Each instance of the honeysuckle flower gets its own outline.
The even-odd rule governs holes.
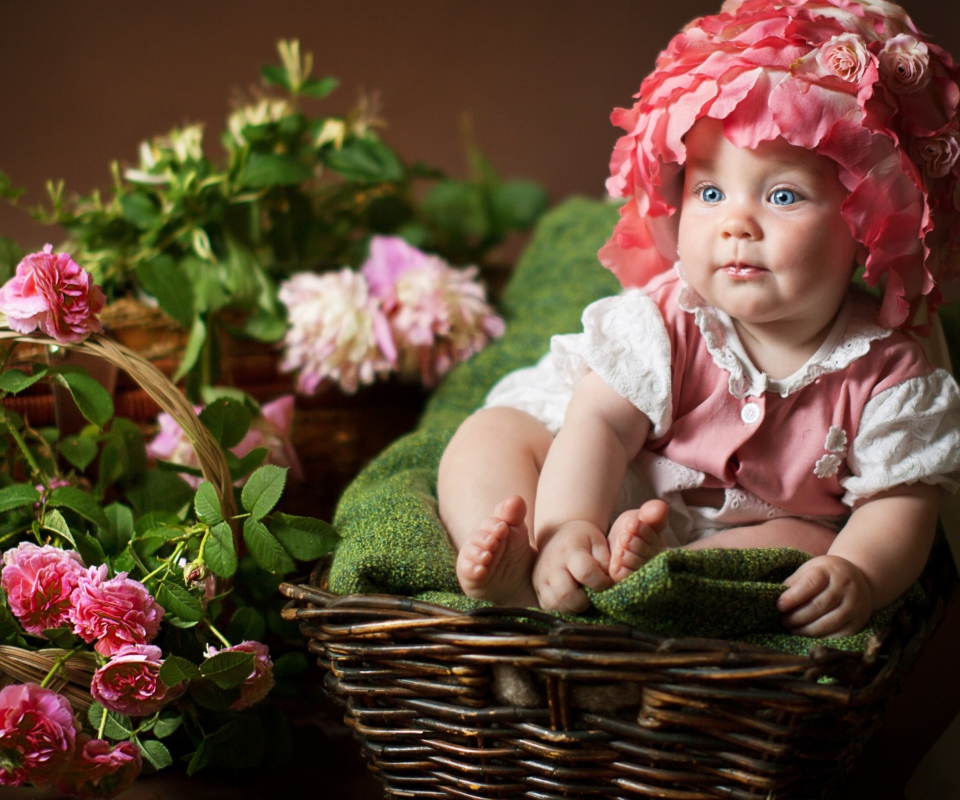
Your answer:
[[[386,317],[377,298],[371,297],[364,277],[345,268],[339,271],[322,274],[300,273],[283,282],[279,287],[278,297],[288,310],[289,327],[284,339],[284,351],[280,369],[285,372],[299,370],[296,389],[303,394],[313,394],[324,382],[331,381],[337,384],[347,393],[354,393],[361,384],[370,384],[378,376],[385,376],[393,369],[397,355]]]
[[[57,791],[65,795],[83,798],[114,798],[130,787],[139,775],[142,767],[142,758],[138,746],[130,741],[123,741],[112,745],[106,741],[93,738],[86,734],[80,734],[76,740],[76,750],[74,758],[56,784]]]
[[[911,146],[911,156],[919,163],[926,174],[933,178],[943,178],[949,174],[960,156],[960,142],[956,131],[949,130],[937,135],[914,140]]]
[[[655,71],[644,80],[633,108],[615,110],[610,120],[627,131],[614,147],[607,186],[610,196],[627,198],[612,236],[599,253],[600,261],[617,275],[624,286],[643,286],[676,262],[677,217],[686,152],[683,136],[703,116],[722,120],[726,137],[737,147],[754,148],[760,142],[782,137],[787,143],[815,151],[835,162],[839,178],[850,194],[841,210],[854,236],[868,250],[864,273],[866,283],[884,288],[878,323],[922,332],[928,313],[940,302],[940,286],[960,278],[960,253],[942,245],[960,225],[960,214],[951,201],[955,181],[926,182],[915,163],[934,179],[950,173],[953,156],[953,130],[957,129],[960,71],[946,52],[925,40],[901,8],[891,3],[848,0],[726,0],[720,13],[694,20],[660,53]]]
[[[376,236],[371,239],[369,257],[361,268],[373,294],[379,297],[388,316],[398,349],[400,373],[419,375],[425,386],[430,386],[452,366],[482,349],[490,339],[502,335],[505,325],[487,303],[483,286],[476,281],[477,271],[475,267],[460,270],[451,267],[439,257],[422,252],[399,237]]]
[[[112,579],[107,579],[108,569],[105,564],[98,567],[90,567],[80,578],[70,611],[70,620],[74,632],[88,643],[95,642],[94,649],[105,656],[112,656],[128,645],[147,644],[157,635],[165,611],[150,594],[142,583],[128,578],[124,571]]]
[[[205,654],[207,658],[226,652],[245,652],[254,654],[253,671],[240,687],[241,695],[230,707],[235,710],[241,710],[256,704],[266,697],[275,684],[273,673],[273,663],[267,645],[254,641],[245,641],[238,644],[218,650],[208,644]]]
[[[295,112],[292,106],[287,100],[280,98],[264,98],[258,102],[246,105],[236,110],[229,116],[227,126],[234,141],[239,147],[248,144],[243,132],[248,126],[256,126],[278,121]]]
[[[284,395],[262,406],[260,415],[254,418],[246,435],[230,452],[241,458],[257,447],[267,447],[266,463],[290,468],[290,474],[300,480],[304,479],[302,468],[291,440],[295,407],[294,396]],[[195,468],[201,465],[191,442],[177,422],[167,412],[160,412],[157,417],[159,431],[146,446],[148,457]],[[185,474],[180,476],[196,490],[203,478]],[[199,414],[204,408],[198,406],[193,409]],[[240,486],[244,481],[237,481]]]
[[[108,662],[94,673],[91,684],[91,696],[108,710],[131,716],[144,716],[154,713],[181,694],[186,688],[185,682],[170,688],[161,681],[159,675],[163,661],[161,648],[152,645],[139,644],[120,647]]]
[[[51,785],[69,765],[74,754],[77,733],[72,709],[68,700],[50,689],[42,688],[36,683],[11,684],[0,690],[0,785],[19,786],[29,783],[42,788]]]
[[[45,630],[58,628],[69,624],[70,618],[71,598],[86,570],[80,555],[76,551],[63,549],[49,545],[39,546],[26,541],[4,553],[0,583],[7,595],[7,601],[10,609],[20,622],[25,631],[39,635]]]
[[[22,333],[30,333],[37,329],[60,342],[82,342],[93,332],[102,332],[102,327],[97,317],[105,304],[105,296],[88,274],[66,253],[53,254],[52,245],[47,244],[41,252],[26,255],[17,267],[15,275],[0,288],[0,309],[6,316],[7,324],[12,330]]]
[[[897,94],[915,94],[926,88],[932,78],[929,66],[929,51],[927,45],[909,34],[902,34],[888,40],[879,55],[880,75],[886,86]]]

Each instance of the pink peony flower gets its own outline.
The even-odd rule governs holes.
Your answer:
[[[129,788],[140,774],[142,763],[140,750],[132,741],[125,741],[112,745],[106,741],[93,738],[86,734],[80,734],[77,738],[77,747],[74,759],[56,784],[57,791],[63,794],[83,798],[113,798]]]
[[[834,75],[848,82],[858,83],[863,77],[871,60],[865,41],[858,34],[846,33],[834,37],[822,45],[817,55],[817,62],[826,73]]]
[[[304,474],[291,440],[294,417],[295,403],[293,395],[284,395],[262,406],[260,415],[254,419],[244,439],[231,449],[232,453],[241,458],[257,447],[265,447],[269,450],[265,462],[290,468],[290,473],[299,480],[304,480]],[[160,412],[157,417],[160,430],[146,446],[148,457],[192,467],[199,467],[199,460],[189,439],[174,419],[165,412]],[[201,484],[202,478],[190,475],[180,476],[195,489]],[[203,407],[195,407],[195,411],[199,414]],[[236,485],[242,485],[245,481],[238,481]]]
[[[0,691],[0,785],[17,786],[29,783],[42,787],[51,785],[71,761],[75,748],[76,731],[72,708],[66,698],[35,683],[8,685]]]
[[[4,553],[0,583],[7,595],[8,606],[28,633],[41,634],[45,630],[68,625],[71,598],[85,572],[85,567],[78,553],[71,550],[64,550],[50,545],[38,546],[28,542],[24,542]]]
[[[946,176],[950,173],[960,156],[960,145],[957,132],[953,131],[946,131],[937,135],[914,140],[911,147],[911,155],[915,161],[919,163],[926,174],[934,178],[941,178]]]
[[[384,376],[392,370],[396,359],[396,352],[387,320],[377,299],[371,296],[365,278],[346,268],[340,271],[322,274],[304,273],[296,274],[281,284],[278,295],[288,310],[289,326],[284,342],[284,354],[280,369],[285,372],[298,370],[297,391],[312,395],[326,381],[334,381],[347,393],[354,393],[361,384],[371,384],[378,375]]]
[[[186,688],[185,682],[169,688],[160,680],[159,673],[163,662],[161,648],[152,645],[139,644],[120,647],[107,664],[99,668],[94,674],[91,685],[91,696],[109,710],[130,716],[144,716],[154,713],[181,694]]]
[[[880,75],[886,86],[897,94],[915,94],[925,89],[931,80],[931,73],[929,67],[929,48],[910,34],[901,34],[887,41],[879,55]]]
[[[70,617],[74,632],[89,643],[95,641],[94,650],[106,656],[113,656],[125,646],[149,643],[157,634],[165,611],[154,599],[140,582],[127,578],[125,572],[108,581],[106,564],[99,567],[91,567],[82,575],[73,599]]]
[[[273,663],[270,657],[268,646],[255,641],[245,641],[235,645],[218,650],[208,645],[205,655],[208,658],[223,652],[244,652],[254,654],[254,670],[240,687],[241,695],[230,707],[235,710],[241,710],[256,704],[265,698],[276,683],[273,676]]]
[[[463,270],[454,269],[439,257],[427,254],[408,244],[402,238],[374,236],[371,240],[369,257],[361,269],[374,295],[379,297],[387,314],[396,339],[400,373],[418,376],[426,386],[431,386],[455,364],[468,358],[485,347],[489,340],[504,333],[504,323],[487,303],[483,286],[476,281],[477,270],[474,266]]]
[[[49,244],[40,252],[27,255],[17,266],[16,273],[0,290],[0,310],[7,316],[7,323],[11,329],[23,333],[29,333],[38,329],[60,342],[81,342],[93,332],[101,332],[102,328],[96,316],[103,308],[106,299],[99,287],[92,283],[89,275],[65,253],[54,254]]]

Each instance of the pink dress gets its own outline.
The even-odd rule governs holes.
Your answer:
[[[537,417],[553,432],[559,429],[576,381],[591,369],[648,416],[652,428],[645,447],[628,471],[614,514],[658,496],[671,505],[670,532],[679,545],[733,525],[753,524],[780,516],[803,517],[839,529],[855,501],[901,484],[923,481],[956,491],[960,477],[960,392],[949,372],[930,366],[920,346],[904,333],[877,326],[875,298],[852,287],[823,345],[795,374],[777,381],[768,377],[751,363],[728,316],[707,304],[672,271],[641,290],[631,290],[594,302],[583,312],[584,333],[552,337],[551,352],[536,366],[509,374],[492,389],[485,405],[518,407]],[[695,487],[724,489],[726,499],[721,509],[686,506],[680,493]]]

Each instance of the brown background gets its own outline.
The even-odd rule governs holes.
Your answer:
[[[68,192],[86,193],[97,187],[110,188],[109,162],[136,163],[138,142],[187,122],[207,123],[206,152],[219,157],[219,137],[234,94],[257,83],[261,65],[276,62],[275,40],[295,36],[315,55],[315,76],[334,75],[342,87],[313,110],[343,113],[354,105],[359,90],[379,91],[388,128],[383,136],[408,160],[422,159],[455,175],[467,174],[458,124],[461,113],[471,113],[478,142],[504,177],[530,177],[546,186],[555,201],[573,192],[601,195],[608,156],[618,132],[607,121],[613,107],[627,105],[669,37],[694,16],[717,11],[720,0],[482,0],[473,3],[450,0],[275,0],[166,0],[157,3],[120,0],[29,2],[0,1],[0,168],[29,192],[20,203],[30,207],[44,201],[46,179],[65,179]],[[960,53],[960,13],[952,0],[915,0],[906,4],[919,26],[952,52]],[[0,232],[33,249],[62,235],[31,222],[24,212],[0,204]]]

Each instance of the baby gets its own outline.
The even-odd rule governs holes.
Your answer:
[[[778,606],[787,629],[815,637],[853,634],[915,581],[930,554],[942,492],[956,490],[960,473],[960,393],[950,373],[931,364],[911,333],[928,335],[942,287],[957,277],[958,175],[958,71],[948,55],[923,39],[901,7],[878,0],[727,0],[720,14],[691,22],[661,55],[632,109],[618,109],[612,119],[628,131],[613,151],[609,193],[629,198],[600,259],[628,288],[589,306],[583,314],[584,333],[553,337],[550,353],[537,366],[510,374],[494,387],[483,409],[464,421],[443,455],[438,482],[439,511],[458,553],[457,572],[464,593],[503,604],[575,612],[590,605],[583,587],[599,591],[621,581],[666,548],[795,547],[814,556],[787,579]],[[880,299],[851,283],[859,264],[866,282],[881,289]]]

